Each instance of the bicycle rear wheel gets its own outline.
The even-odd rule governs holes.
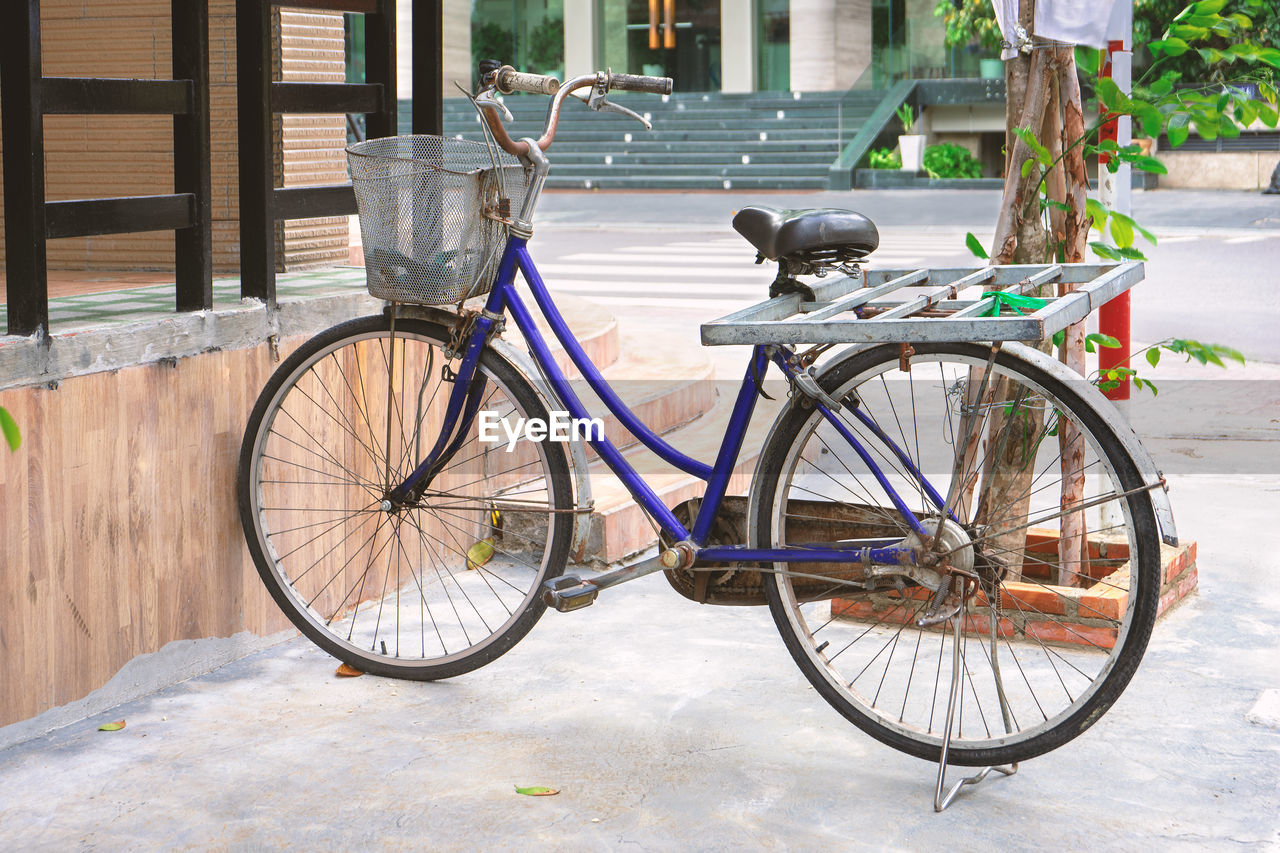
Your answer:
[[[546,608],[538,596],[541,583],[563,571],[570,545],[573,501],[564,447],[549,442],[480,442],[476,423],[419,500],[393,507],[386,499],[435,445],[453,381],[445,378],[447,329],[425,321],[397,318],[393,337],[389,317],[379,315],[342,324],[307,341],[280,366],[261,394],[246,427],[238,475],[238,498],[247,544],[266,587],[293,623],[319,647],[363,672],[421,680],[454,676],[495,660],[528,632]],[[478,365],[486,384],[481,410],[505,419],[548,417],[540,398],[516,368],[488,349]]]
[[[1156,615],[1159,579],[1159,537],[1150,496],[1117,434],[1080,397],[1097,389],[1070,386],[1034,364],[1003,350],[988,370],[989,347],[967,344],[916,344],[909,371],[902,370],[897,346],[878,346],[849,355],[823,372],[822,386],[845,406],[837,416],[865,447],[887,479],[931,532],[939,522],[938,502],[956,489],[958,500],[948,532],[953,559],[969,558],[980,589],[963,611],[959,700],[948,762],[974,766],[1022,761],[1062,745],[1096,721],[1121,693],[1142,657]],[[929,608],[929,589],[907,579],[899,589],[885,577],[874,591],[849,584],[868,580],[845,564],[826,568],[829,587],[815,595],[812,579],[793,582],[784,563],[764,583],[772,614],[795,661],[822,696],[850,721],[886,744],[929,761],[940,757],[955,647],[948,623],[922,628],[915,623]],[[755,540],[761,547],[782,547],[789,540],[812,541],[802,528],[844,519],[838,539],[875,538],[903,541],[913,534],[865,463],[816,408],[797,405],[782,415],[762,453],[752,505]],[[1063,503],[1063,478],[1086,488]],[[910,471],[921,470],[937,492],[931,496]],[[822,567],[795,563],[794,572],[822,573]]]

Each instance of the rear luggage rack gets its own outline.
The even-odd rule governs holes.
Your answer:
[[[811,285],[816,300],[808,301],[795,293],[781,295],[700,326],[703,345],[915,342],[1010,341],[1043,340],[1074,323],[1144,278],[1143,263],[1129,261],[1116,264],[1001,265],[976,268],[904,269],[865,269],[859,278],[847,276]],[[1037,298],[1037,290],[1049,284],[1053,294]],[[1071,285],[1070,292],[1058,297],[1058,285]]]

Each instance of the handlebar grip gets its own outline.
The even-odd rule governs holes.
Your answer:
[[[536,94],[555,95],[560,87],[560,82],[555,76],[518,72],[509,66],[505,66],[498,71],[496,80],[498,90],[504,94],[510,94],[517,91]]]
[[[673,80],[668,77],[658,77],[620,73],[612,73],[610,79],[610,89],[641,92],[668,95],[673,92]]]

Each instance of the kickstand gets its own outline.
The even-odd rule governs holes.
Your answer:
[[[993,770],[1006,776],[1013,776],[1019,767],[1016,762],[1008,766],[988,766],[976,773],[957,782],[944,794],[948,752],[952,735],[955,712],[961,691],[963,662],[961,654],[962,624],[966,608],[962,607],[951,619],[953,630],[953,665],[951,686],[946,715],[945,730],[940,755],[934,802],[935,812],[941,812],[952,802],[964,786],[977,784],[984,780]],[[990,626],[991,664],[1001,707],[1006,734],[1012,732],[1012,717],[1003,687],[997,656],[998,619],[996,610],[992,607],[990,615]]]

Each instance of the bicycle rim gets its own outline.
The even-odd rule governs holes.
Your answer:
[[[419,679],[446,677],[473,669],[500,656],[525,634],[545,609],[537,597],[541,581],[562,571],[568,550],[571,496],[563,449],[538,442],[480,442],[476,423],[419,500],[389,509],[385,499],[435,444],[453,381],[444,377],[443,328],[401,318],[392,339],[386,317],[341,326],[308,342],[283,365],[265,389],[251,418],[242,455],[240,478],[242,519],[259,571],[275,599],[297,627],[325,650],[365,672]],[[486,387],[480,411],[512,424],[515,418],[546,418],[540,399],[508,363],[487,352],[479,365]]]
[[[1158,581],[1158,536],[1148,494],[1116,495],[1140,485],[1136,471],[1113,432],[1066,386],[1033,366],[1002,352],[984,386],[989,348],[970,345],[918,345],[908,371],[902,371],[897,347],[882,347],[856,354],[826,375],[827,390],[868,416],[870,427],[847,408],[839,414],[910,508],[932,531],[941,520],[935,501],[911,474],[908,463],[919,468],[944,500],[957,480],[954,559],[968,555],[980,582],[962,614],[960,689],[949,762],[974,765],[1022,760],[1054,748],[1083,731],[1114,702],[1139,662],[1154,620]],[[822,595],[788,577],[785,563],[765,586],[776,622],[793,656],[820,693],[847,718],[882,741],[916,756],[936,760],[940,751],[952,676],[953,642],[948,623],[921,628],[916,622],[930,611],[930,590],[918,583],[880,580],[874,593],[836,580]],[[911,532],[865,464],[817,411],[796,409],[784,416],[761,464],[766,489],[758,505],[757,530],[763,544],[779,545],[821,503],[851,508],[861,520],[846,536],[905,539]],[[1073,494],[1063,512],[1062,480],[1084,484],[1085,494]]]

